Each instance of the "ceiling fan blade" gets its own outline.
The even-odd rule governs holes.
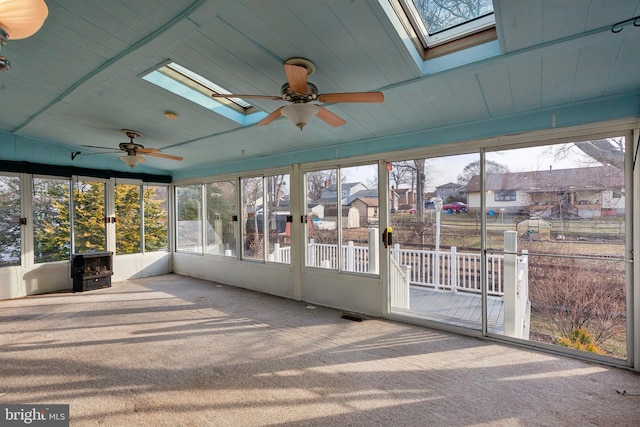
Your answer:
[[[278,96],[262,95],[237,94],[211,94],[211,97],[218,98],[237,98],[250,99],[248,98],[257,99],[282,100],[282,98]]]
[[[346,92],[344,93],[336,93],[322,94],[318,96],[318,101],[322,102],[331,103],[351,102],[358,103],[379,103],[384,101],[384,96],[382,92]]]
[[[284,63],[284,69],[289,85],[290,89],[299,94],[307,94],[307,80],[308,72],[307,68],[300,66]]]
[[[95,146],[89,145],[80,145],[83,147],[94,148],[108,150],[116,152],[117,152],[121,151],[119,149],[115,149],[112,147]]]
[[[154,148],[138,148],[136,151],[140,153],[147,154],[152,153],[156,153],[161,151],[161,150]]]
[[[274,121],[276,119],[281,116],[281,110],[285,107],[280,107],[268,115],[263,119],[261,121],[257,123],[258,126],[262,126],[267,125]]]
[[[346,121],[322,106],[318,105],[318,110],[317,115],[320,119],[324,121],[333,127],[338,127],[344,125]]]
[[[156,157],[164,158],[167,159],[180,161],[184,159],[181,157],[169,155],[157,152],[148,152],[144,154],[146,155]]]

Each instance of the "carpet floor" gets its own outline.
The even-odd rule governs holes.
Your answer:
[[[549,354],[380,319],[366,319],[360,322],[342,318],[340,311],[172,274],[112,284],[111,288],[81,293],[61,293],[0,301],[0,404],[69,404],[71,426],[539,426],[640,426],[640,381],[640,375],[628,371]]]

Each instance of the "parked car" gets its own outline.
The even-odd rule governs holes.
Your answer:
[[[467,212],[468,208],[466,204],[461,202],[451,202],[453,203],[448,203],[443,205],[443,211],[447,212],[448,213],[454,213]]]
[[[413,208],[410,208],[408,212],[411,214],[416,214],[417,212],[417,208],[415,207],[411,207]]]

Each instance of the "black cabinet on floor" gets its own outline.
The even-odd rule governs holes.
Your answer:
[[[71,277],[73,280],[73,292],[80,292],[103,288],[107,288],[111,286],[111,277],[113,273],[112,267],[113,263],[113,252],[90,252],[88,253],[76,253],[71,255]]]

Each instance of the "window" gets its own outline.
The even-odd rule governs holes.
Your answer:
[[[462,34],[467,33],[477,26],[476,20],[489,16],[493,14],[493,5],[492,0],[414,0],[405,2],[418,13],[425,33],[433,38],[437,35],[461,26],[467,26],[458,32]]]
[[[497,201],[515,201],[516,199],[516,191],[495,191],[494,196],[494,200]]]
[[[185,251],[189,252],[202,253],[203,240],[202,221],[202,186],[198,184],[186,186],[176,186],[176,193],[177,215],[177,238],[176,247],[178,251]]]
[[[378,220],[377,212],[378,202],[378,168],[377,164],[366,165],[339,169],[342,182],[343,194],[347,189],[347,194],[341,201],[341,217],[338,221],[341,225],[342,244],[341,251],[341,270],[352,272],[378,274],[377,255],[371,249],[381,240],[377,237]]]
[[[392,0],[391,3],[400,19],[404,24],[405,28],[417,45],[424,53],[425,58],[436,56],[476,45],[496,38],[495,23],[492,0]]]
[[[73,230],[74,242],[73,251],[77,253],[105,251],[106,247],[105,206],[105,183],[103,182],[84,180],[78,180],[74,182],[73,193]]]
[[[140,186],[131,184],[115,184],[115,202],[117,222],[116,225],[116,254],[131,254],[141,252],[141,201]]]
[[[210,97],[213,94],[230,94],[230,92],[216,84],[192,71],[176,63],[172,62],[158,69],[159,72],[197,91],[205,94]],[[221,98],[216,101],[222,103],[234,109],[243,113],[252,108],[251,104],[239,98]]]
[[[160,251],[168,249],[167,233],[168,229],[167,204],[167,186],[155,185],[121,184],[115,184],[115,203],[117,220],[116,227],[116,253],[120,255],[140,253],[144,246],[144,252]]]
[[[305,173],[306,189],[306,216],[307,220],[306,235],[307,251],[306,266],[313,267],[338,270],[339,258],[337,252],[338,245],[337,214],[339,207],[337,194],[338,169],[327,169],[309,172]]]
[[[71,248],[70,227],[70,180],[62,178],[43,178],[33,177],[33,222],[34,244],[34,262],[39,263],[69,260]]]
[[[306,254],[306,266],[360,273],[378,274],[377,255],[370,249],[377,244],[380,238],[376,238],[378,226],[378,204],[377,164],[361,166],[313,171],[305,173],[306,187],[306,213],[308,224],[306,230],[307,249]]]
[[[471,188],[480,171],[480,156],[477,152],[440,157],[424,158],[411,158],[388,165],[389,181],[395,190],[390,194],[392,211],[389,218],[393,231],[393,247],[390,254],[391,309],[409,310],[419,316],[442,322],[478,330],[482,328],[482,281],[483,275],[481,235],[480,223],[477,212],[480,207],[480,200],[477,194],[470,194],[469,198],[459,198],[455,191],[461,187]],[[491,259],[485,276],[490,283],[496,283],[501,276]],[[405,287],[404,274],[409,276],[410,290]],[[441,295],[451,299],[447,301],[440,300]],[[410,193],[410,198],[401,196]]]
[[[289,188],[290,174],[279,174],[263,177],[242,178],[241,182],[242,188],[243,214],[242,228],[243,240],[243,258],[289,264],[291,260]]]
[[[214,112],[224,116],[242,125],[254,124],[266,117],[267,113],[259,110],[240,98],[212,98],[211,94],[231,94],[227,90],[191,70],[174,62],[169,62],[142,76],[143,79],[173,93],[198,104]]]
[[[518,277],[524,278],[517,285],[518,293],[514,295],[528,295],[530,302],[530,320],[524,320],[529,326],[522,338],[571,348],[624,360],[627,356],[627,269],[625,255],[629,250],[626,235],[626,219],[628,215],[625,198],[625,137],[612,137],[598,140],[603,150],[581,150],[589,141],[507,150],[487,154],[486,160],[518,165],[522,172],[487,175],[487,189],[493,179],[523,189],[523,199],[518,210],[505,210],[503,215],[488,218],[487,238],[491,256],[503,256],[505,263],[507,254],[501,255],[503,236],[514,231],[517,237],[517,257]],[[516,319],[515,335],[510,335],[505,323],[505,334],[518,338],[521,323]],[[509,285],[505,280],[505,302]],[[480,194],[474,189],[474,198]]]
[[[20,177],[14,176],[0,175],[0,266],[12,266],[21,264],[21,232],[20,219],[21,215],[20,204]]]
[[[265,233],[267,240],[268,255],[267,260],[272,262],[285,263],[289,264],[291,261],[291,256],[290,213],[290,200],[289,196],[290,178],[289,174],[282,174],[269,176],[265,177],[266,185],[265,189],[266,191],[267,209],[266,216],[268,227],[268,233]]]
[[[243,243],[242,254],[244,259],[264,260],[264,226],[263,228],[265,212],[263,204],[263,177],[241,178],[242,193],[243,213],[242,229]]]
[[[206,253],[228,256],[236,256],[236,247],[235,224],[233,218],[237,213],[237,198],[236,183],[233,181],[224,181],[206,184],[207,216],[207,225],[206,230],[207,242]]]
[[[144,248],[145,252],[160,251],[164,251],[168,250],[168,215],[167,211],[168,201],[168,187],[163,185],[145,185],[143,190],[144,210]]]

